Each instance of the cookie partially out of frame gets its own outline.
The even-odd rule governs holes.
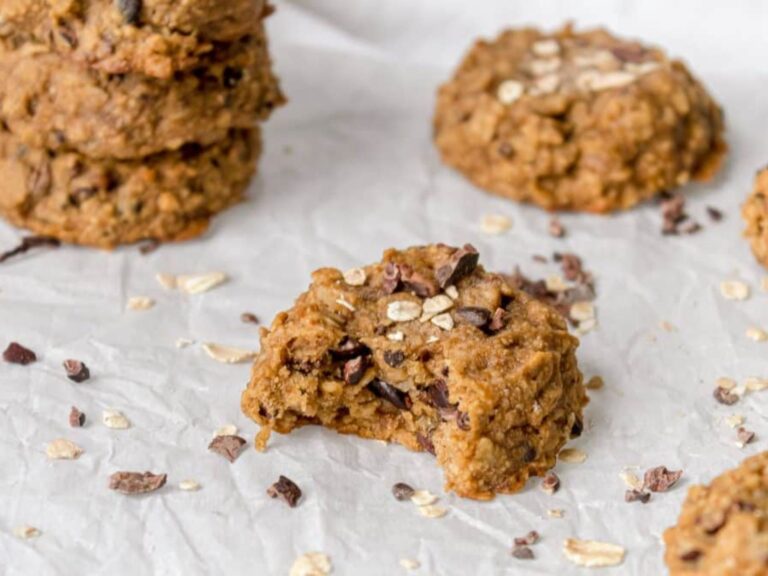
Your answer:
[[[530,476],[542,475],[555,465],[557,454],[568,439],[582,433],[582,409],[587,401],[575,353],[579,341],[569,334],[561,314],[513,287],[500,275],[487,272],[478,264],[478,253],[469,245],[459,249],[439,244],[401,250],[387,249],[381,262],[346,273],[328,267],[315,271],[309,288],[288,311],[278,314],[269,330],[262,329],[261,348],[241,403],[245,413],[263,426],[258,445],[263,447],[270,430],[286,433],[306,424],[322,425],[345,434],[399,443],[412,450],[431,452],[444,472],[447,489],[469,498],[484,499],[521,490]]]
[[[753,191],[742,208],[742,213],[747,225],[745,234],[749,241],[756,259],[768,269],[768,167],[758,172]]]
[[[84,67],[71,59],[33,45],[0,54],[0,118],[14,135],[30,146],[60,152],[74,151],[95,158],[131,159],[178,149],[190,143],[208,146],[222,139],[231,129],[251,129],[284,101],[273,73],[263,32],[216,55],[205,66],[176,76],[172,83],[135,74],[110,75]]]
[[[240,200],[254,172],[261,147],[259,129],[234,131],[221,141],[207,148],[190,144],[177,151],[160,154],[137,160],[95,160],[76,153],[55,153],[31,148],[5,130],[0,130],[0,214],[14,225],[68,242],[104,248],[150,239],[161,241],[184,240],[201,234],[206,228],[211,217]]]
[[[440,88],[434,121],[435,142],[445,163],[457,169],[480,188],[515,200],[534,203],[546,209],[606,212],[624,209],[695,179],[708,179],[716,172],[724,152],[722,110],[681,61],[670,60],[660,50],[613,36],[604,30],[577,32],[568,27],[549,35],[534,29],[507,30],[491,41],[478,41],[464,58],[452,79]]]
[[[211,51],[259,32],[262,20],[270,11],[264,0],[193,1],[135,0],[4,0],[0,4],[0,45],[7,50],[15,49],[28,42],[53,48],[58,52],[108,73],[119,74],[134,72],[167,79],[177,72],[196,67]]]
[[[765,576],[768,572],[768,451],[747,459],[738,467],[724,473],[705,486],[693,486],[689,491],[676,525],[665,531],[664,538],[666,545],[665,559],[670,571],[670,576]]]

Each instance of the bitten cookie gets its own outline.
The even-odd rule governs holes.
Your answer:
[[[145,0],[70,0],[55,2],[48,0],[4,0],[0,5],[0,45],[12,50],[30,42],[54,48],[59,53],[69,55],[82,62],[111,74],[135,72],[166,79],[171,78],[174,73],[195,67],[215,48],[220,49],[223,43],[236,41],[259,32],[261,20],[270,12],[264,0],[231,0],[220,2],[206,0],[191,2]]]
[[[254,171],[260,148],[259,130],[236,131],[220,142],[206,149],[190,144],[180,150],[131,161],[94,160],[76,153],[55,154],[31,148],[6,131],[0,129],[0,214],[17,226],[29,229],[38,234],[55,237],[64,241],[104,248],[149,239],[164,241],[186,239],[202,234],[212,216],[240,200]]]
[[[745,234],[751,245],[754,254],[758,261],[768,268],[768,167],[758,173],[753,191],[743,207],[742,213],[747,225]]]
[[[768,572],[768,451],[745,460],[739,467],[728,471],[715,479],[707,486],[693,486],[689,491],[677,524],[664,532],[666,547],[665,559],[672,576],[765,576]]]
[[[328,267],[314,272],[311,285],[290,310],[278,314],[270,329],[261,332],[261,351],[255,361],[250,382],[241,399],[244,412],[263,426],[256,445],[263,447],[271,430],[284,433],[307,424],[319,424],[346,434],[400,443],[412,450],[432,452],[445,472],[446,488],[468,498],[491,499],[496,494],[520,491],[530,476],[541,475],[554,466],[558,452],[568,439],[582,433],[582,409],[587,401],[575,354],[578,340],[569,334],[560,313],[510,286],[501,275],[488,273],[478,263],[478,253],[469,245],[459,249],[438,245],[385,251],[382,262],[344,273]]]
[[[0,117],[11,132],[28,145],[55,151],[74,151],[95,158],[131,159],[177,149],[190,142],[206,146],[222,140],[232,128],[250,129],[268,116],[283,98],[271,69],[264,34],[245,41],[241,46],[225,51],[221,61],[216,57],[204,68],[180,75],[171,83],[136,75],[115,76],[90,70],[62,56],[30,46],[0,56]]]
[[[552,35],[532,29],[507,30],[492,41],[478,41],[468,53],[451,80],[440,88],[434,121],[435,141],[445,163],[457,169],[479,187],[514,200],[534,203],[546,209],[607,212],[628,208],[665,190],[680,186],[692,179],[709,179],[717,170],[724,152],[722,111],[682,62],[668,59],[660,50],[614,37],[603,29],[577,33],[567,26]]]

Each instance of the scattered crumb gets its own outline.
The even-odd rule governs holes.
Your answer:
[[[181,275],[176,277],[176,285],[180,291],[192,295],[199,294],[211,290],[227,281],[229,276],[222,272],[211,272],[207,273],[194,275]]]
[[[185,348],[194,344],[194,340],[193,340],[186,338],[178,338],[175,343],[176,348],[181,349]]]
[[[241,322],[247,324],[259,324],[259,319],[255,314],[248,312],[243,312],[240,317]]]
[[[748,430],[742,426],[737,429],[737,444],[740,448],[744,448],[748,444],[754,441],[755,437],[755,432]]]
[[[494,235],[499,235],[510,229],[512,225],[511,219],[506,216],[498,214],[490,214],[483,216],[480,226],[482,231],[487,234]]]
[[[768,341],[768,332],[760,328],[756,327],[751,327],[746,330],[746,336],[751,340],[757,342],[761,342]]]
[[[425,506],[433,504],[439,500],[437,496],[425,490],[416,490],[410,497],[411,501],[418,506]]]
[[[566,448],[561,450],[558,457],[559,460],[568,463],[583,463],[587,458],[587,454],[580,449],[572,448]]]
[[[563,238],[566,234],[566,230],[558,218],[554,217],[549,221],[548,231],[551,236],[557,238]]]
[[[134,311],[145,310],[151,309],[155,305],[155,301],[149,297],[139,296],[129,297],[127,304],[127,308]]]
[[[215,436],[208,446],[209,450],[218,454],[227,459],[230,463],[234,463],[243,450],[246,443],[246,440],[239,436],[235,435],[227,435],[225,436]]]
[[[37,528],[26,525],[14,527],[13,532],[14,536],[21,539],[29,539],[39,537],[41,533]]]
[[[417,560],[404,558],[399,561],[400,566],[407,570],[417,570],[420,566],[420,562]]]
[[[428,504],[430,505],[418,506],[418,510],[421,515],[428,518],[441,518],[447,514],[448,510],[442,507],[432,504]]]
[[[296,507],[302,495],[302,492],[298,485],[286,476],[280,475],[278,480],[267,489],[267,494],[272,498],[281,498],[288,506],[292,508]]]
[[[602,567],[613,566],[621,564],[625,555],[625,551],[623,547],[609,543],[590,540],[581,540],[569,538],[564,541],[563,547],[563,551],[567,559],[580,566],[589,567]]]
[[[155,277],[158,283],[164,288],[168,290],[172,290],[177,288],[177,281],[175,276],[171,274],[163,273],[156,273]]]
[[[399,501],[403,501],[410,500],[415,493],[415,490],[409,485],[405,483],[400,482],[393,485],[392,490],[393,496]]]
[[[745,417],[741,415],[737,414],[733,414],[725,418],[725,421],[728,426],[732,428],[737,428],[741,426],[745,421]]]
[[[127,417],[117,410],[111,409],[107,409],[102,412],[102,423],[109,428],[122,430],[130,428],[131,424]]]
[[[179,482],[179,489],[186,491],[196,491],[201,488],[200,484],[194,480],[183,480]]]
[[[56,459],[73,460],[78,458],[84,451],[76,444],[68,439],[59,438],[47,444],[46,449],[46,454],[49,459]]]
[[[76,383],[82,383],[90,378],[90,372],[87,366],[81,361],[73,359],[68,359],[63,362],[63,365],[67,378]]]
[[[251,360],[258,354],[254,351],[226,346],[214,343],[204,343],[203,348],[209,357],[219,362],[230,364],[246,362]]]
[[[551,518],[559,519],[564,518],[566,512],[562,509],[556,508],[553,509],[548,509],[547,512],[547,516]]]
[[[632,469],[628,468],[624,468],[619,474],[620,477],[627,487],[634,490],[642,490],[644,486],[643,481],[636,475]]]
[[[559,478],[555,473],[550,471],[545,474],[541,481],[539,485],[540,489],[546,493],[551,495],[557,492],[560,486],[560,482]]]
[[[214,437],[221,436],[233,436],[237,434],[238,430],[237,426],[233,424],[225,424],[218,428],[214,433]]]
[[[734,280],[720,282],[720,289],[721,295],[727,300],[731,300],[742,301],[748,299],[750,295],[750,288],[746,283]]]
[[[762,391],[768,389],[768,378],[749,377],[745,379],[745,390],[749,392],[755,392]]]
[[[668,470],[665,466],[659,466],[646,471],[644,476],[643,487],[653,492],[665,492],[675,485],[683,474],[683,470],[675,471]]]
[[[167,474],[154,474],[150,472],[139,473],[135,472],[120,471],[112,474],[109,479],[109,488],[127,495],[142,494],[156,491],[165,485],[167,478]]]
[[[585,383],[585,387],[589,390],[601,390],[604,386],[604,380],[599,376],[593,376]]]
[[[321,552],[309,552],[297,557],[290,569],[289,576],[326,576],[332,572],[332,566],[330,558],[325,554]]]
[[[676,331],[676,327],[672,324],[666,320],[662,320],[659,324],[659,327],[663,330],[667,332],[672,332]]]

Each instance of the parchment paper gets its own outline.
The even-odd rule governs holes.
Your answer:
[[[434,0],[319,0],[278,3],[278,12],[269,22],[275,62],[291,101],[266,126],[267,150],[248,202],[217,218],[206,237],[142,257],[134,247],[109,253],[70,247],[34,253],[0,265],[0,347],[15,339],[35,350],[41,359],[27,368],[0,363],[0,573],[14,576],[175,574],[286,575],[296,555],[313,550],[326,552],[340,575],[397,575],[401,558],[419,559],[418,575],[581,574],[588,571],[569,564],[560,551],[564,537],[607,540],[627,547],[625,563],[605,574],[663,574],[661,532],[675,521],[687,488],[768,447],[768,395],[753,394],[731,408],[716,404],[710,395],[717,377],[768,376],[768,344],[749,341],[744,332],[752,324],[768,328],[768,295],[758,288],[764,272],[749,254],[738,211],[758,167],[767,162],[768,5],[758,0],[736,2],[643,0],[538,2]],[[483,504],[443,494],[441,473],[430,456],[312,428],[273,438],[267,454],[247,450],[234,465],[205,449],[216,427],[233,422],[250,441],[258,428],[240,413],[239,400],[250,366],[216,364],[196,345],[177,350],[177,338],[257,348],[257,327],[240,323],[239,314],[249,310],[268,322],[308,285],[310,271],[321,266],[351,267],[375,261],[386,247],[436,242],[475,244],[487,268],[509,271],[516,265],[535,278],[557,270],[531,261],[531,255],[573,250],[597,276],[599,328],[583,338],[578,360],[586,376],[601,374],[607,386],[591,395],[586,433],[572,445],[588,453],[586,463],[558,465],[563,489],[549,497],[532,482],[524,492]],[[569,235],[561,241],[547,236],[548,214],[486,195],[440,164],[430,138],[434,93],[475,37],[492,35],[506,25],[533,23],[554,28],[570,17],[582,26],[604,24],[621,34],[642,37],[685,59],[726,108],[731,152],[727,168],[713,184],[688,187],[689,212],[706,227],[696,236],[661,237],[659,208],[652,204],[614,217],[562,216]],[[645,504],[623,502],[622,467],[662,464],[686,471],[680,485]],[[132,499],[107,490],[107,477],[116,470],[168,472],[169,484],[158,493]],[[194,297],[163,291],[153,275],[213,271],[229,273],[230,283]],[[443,519],[427,519],[389,494],[397,480],[436,492],[451,512]],[[300,506],[292,510],[264,493],[280,473],[294,479],[305,492]],[[57,437],[71,438],[86,450],[78,461],[48,461],[44,444]],[[510,557],[512,539],[533,529],[543,534],[533,561]],[[722,417],[742,413],[758,441],[740,450]],[[509,215],[515,225],[506,235],[484,236],[478,222],[487,212]],[[724,301],[717,286],[725,279],[742,279],[753,287],[748,302]],[[79,385],[64,378],[61,361],[71,357],[87,362],[94,378]],[[102,409],[121,409],[134,424],[128,431],[110,430],[100,423]],[[157,305],[149,311],[126,311],[127,298],[138,295],[155,298]],[[75,431],[66,424],[71,404],[87,413],[87,427]],[[10,531],[25,523],[41,529],[39,538],[19,541]],[[22,233],[0,223],[0,246],[13,247]],[[723,223],[709,224],[704,209],[711,204],[727,214]],[[187,477],[202,483],[200,492],[181,492],[176,484]],[[549,508],[565,509],[564,519],[546,518]],[[658,326],[663,320],[677,328],[669,333]]]

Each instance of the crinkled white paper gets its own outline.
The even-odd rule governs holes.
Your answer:
[[[566,537],[614,542],[627,549],[625,563],[605,574],[663,574],[661,534],[676,518],[686,490],[768,446],[768,393],[754,393],[730,408],[714,403],[711,392],[717,377],[768,376],[768,345],[745,338],[749,326],[768,328],[768,295],[758,288],[763,275],[742,238],[738,210],[757,168],[768,162],[767,42],[768,8],[763,1],[603,1],[317,0],[282,3],[269,24],[276,64],[291,102],[266,127],[267,150],[248,202],[217,218],[206,237],[142,257],[134,247],[109,253],[69,247],[32,253],[0,265],[0,348],[13,339],[37,351],[40,360],[27,368],[0,363],[0,573],[12,576],[177,574],[286,575],[298,555],[315,550],[330,555],[336,575],[398,575],[403,557],[419,560],[418,575],[583,574],[561,554]],[[206,449],[216,429],[232,422],[250,441],[258,428],[240,413],[239,396],[249,376],[249,364],[223,365],[208,357],[199,345],[207,341],[249,350],[258,346],[256,326],[240,322],[241,313],[251,311],[267,322],[307,286],[311,270],[325,265],[345,269],[377,260],[384,248],[436,242],[475,244],[487,268],[510,271],[517,265],[534,278],[557,270],[531,261],[532,254],[576,251],[598,278],[597,330],[583,338],[578,360],[586,376],[601,374],[607,385],[591,394],[585,434],[571,445],[589,454],[584,464],[560,464],[561,490],[551,497],[532,484],[520,494],[480,503],[443,494],[441,473],[430,456],[312,428],[273,438],[267,454],[248,449],[233,465]],[[655,42],[687,60],[726,108],[731,155],[727,167],[713,184],[689,187],[689,212],[706,227],[696,236],[661,237],[659,209],[651,205],[614,217],[563,215],[568,235],[563,241],[547,236],[548,214],[483,194],[439,162],[430,137],[434,92],[475,37],[493,35],[503,26],[534,23],[553,28],[570,17],[580,25],[606,24],[617,32]],[[661,464],[686,471],[680,485],[645,504],[623,502],[622,468],[633,465],[643,469]],[[109,475],[118,470],[167,472],[168,485],[155,494],[129,498],[106,489]],[[231,280],[207,293],[190,295],[161,288],[156,273],[192,274],[223,270]],[[389,490],[399,480],[440,495],[448,515],[437,519],[421,516],[413,504],[395,501]],[[281,473],[299,483],[305,495],[295,510],[267,496],[266,489]],[[50,461],[45,454],[45,444],[58,437],[71,439],[85,450],[77,461]],[[515,560],[510,554],[512,539],[534,529],[543,535],[532,561]],[[723,418],[742,413],[758,441],[740,450]],[[750,283],[753,297],[743,302],[723,300],[718,285],[728,278]],[[514,226],[501,236],[482,234],[479,222],[488,213],[510,216]],[[67,357],[84,360],[93,378],[79,385],[66,379],[61,363]],[[120,410],[133,424],[128,430],[110,430],[99,421],[104,409]],[[73,404],[88,415],[84,429],[70,429],[66,420]],[[0,247],[13,247],[22,233],[0,223]],[[155,299],[153,309],[138,311],[125,308],[132,295]],[[21,541],[12,530],[26,524],[40,529],[40,537]],[[725,211],[724,222],[710,225],[704,211],[709,204]],[[191,493],[178,488],[182,480],[197,480],[202,488]],[[563,519],[547,517],[553,507],[565,510]],[[179,338],[195,340],[194,346],[176,347]]]

